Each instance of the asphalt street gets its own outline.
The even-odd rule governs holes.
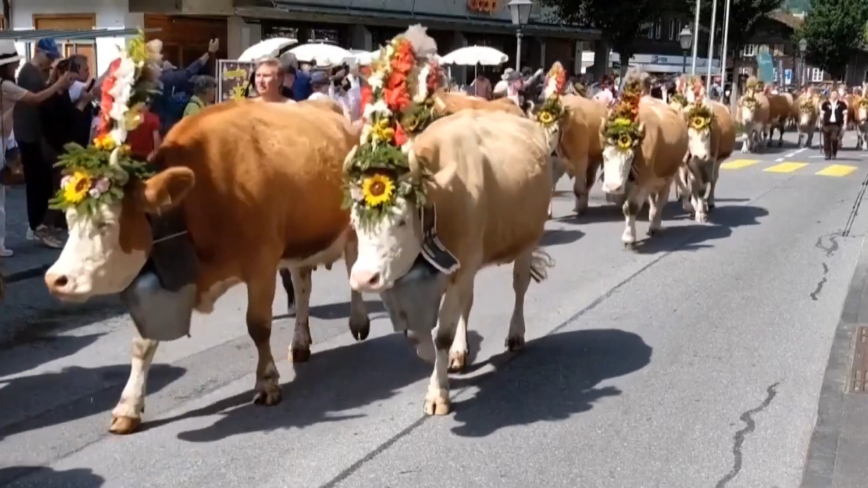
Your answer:
[[[527,346],[518,354],[503,349],[512,308],[511,268],[486,269],[478,277],[470,324],[472,364],[466,373],[452,378],[453,412],[444,417],[425,417],[421,411],[431,368],[418,360],[403,335],[394,334],[377,297],[367,297],[373,320],[370,338],[356,344],[347,328],[349,290],[342,266],[313,274],[312,361],[294,367],[285,359],[293,328],[283,296],[276,297],[273,345],[283,386],[283,403],[272,408],[251,405],[256,355],[244,323],[246,291],[237,287],[221,300],[212,316],[195,316],[191,338],[160,345],[150,376],[142,431],[123,438],[107,433],[111,415],[128,375],[131,327],[114,297],[86,305],[60,305],[47,296],[40,279],[11,284],[0,313],[0,485],[16,487],[242,487],[575,487],[648,488],[799,487],[817,412],[821,386],[842,307],[868,225],[868,212],[852,212],[868,177],[868,153],[844,150],[837,161],[825,162],[816,150],[797,150],[789,133],[783,148],[759,155],[734,155],[721,172],[717,204],[708,224],[692,223],[674,200],[667,208],[662,234],[630,251],[622,249],[623,216],[594,189],[589,216],[572,217],[571,181],[562,180],[544,243],[557,263],[546,282],[531,285],[526,302]],[[645,235],[648,223],[646,216],[637,223],[638,236]],[[849,134],[844,145],[852,148],[856,140]]]

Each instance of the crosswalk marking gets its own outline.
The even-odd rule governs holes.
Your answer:
[[[740,159],[722,163],[720,167],[723,169],[739,169],[743,168],[759,163],[759,160],[750,160]]]
[[[781,173],[789,173],[800,169],[808,166],[808,163],[785,162],[770,167],[762,170],[766,172]]]
[[[853,166],[833,164],[814,174],[822,176],[839,177],[845,176],[857,170],[858,167]]]

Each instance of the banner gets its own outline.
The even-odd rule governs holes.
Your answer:
[[[218,84],[217,103],[224,102],[230,100],[244,98],[244,94],[249,86],[249,97],[256,96],[255,88],[250,85],[250,80],[255,68],[255,62],[243,62],[232,60],[217,60]]]
[[[773,84],[775,81],[774,59],[766,47],[756,54],[756,60],[758,71],[758,76],[759,80],[767,84]]]

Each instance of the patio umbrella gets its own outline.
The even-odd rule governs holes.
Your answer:
[[[507,55],[493,48],[486,46],[478,46],[474,45],[458,49],[442,57],[439,61],[443,64],[453,64],[458,65],[475,66],[479,64],[486,66],[495,66],[506,62],[509,59]]]
[[[345,59],[354,57],[352,52],[332,44],[318,43],[311,43],[294,47],[289,51],[295,54],[299,62],[314,62],[318,66],[328,66],[339,65],[343,63]]]
[[[279,37],[281,38],[270,38],[253,45],[248,48],[239,56],[238,61],[247,62],[257,61],[262,58],[269,57],[276,57],[280,55],[282,50],[287,47],[298,43],[296,39]]]

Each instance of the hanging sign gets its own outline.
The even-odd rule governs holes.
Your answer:
[[[250,86],[250,80],[255,68],[255,63],[251,62],[244,62],[233,60],[217,60],[218,84],[218,103],[233,100],[243,99],[249,87],[249,96],[255,95],[255,91],[254,87]]]
[[[468,10],[475,12],[488,14],[492,14],[498,11],[499,7],[499,0],[468,0],[467,5]]]

